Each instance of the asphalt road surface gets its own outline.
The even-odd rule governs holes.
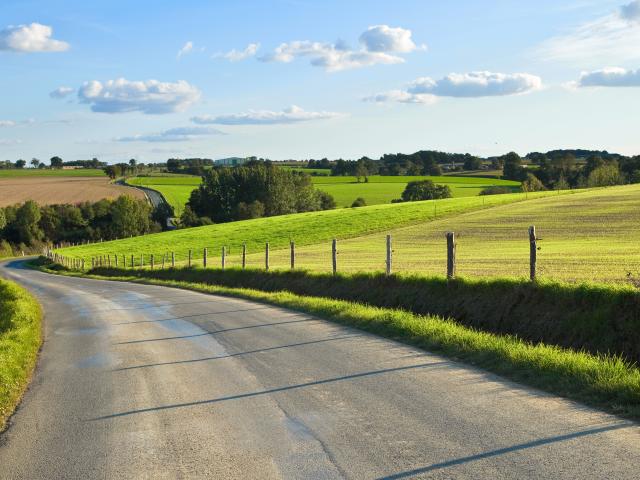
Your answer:
[[[263,479],[273,478],[356,479],[452,478],[637,479],[640,475],[640,426],[509,382],[496,376],[435,355],[299,313],[250,302],[161,287],[53,276],[20,268],[20,261],[0,267],[0,273],[21,283],[35,293],[45,308],[45,342],[34,380],[8,430],[0,436],[0,479],[182,478]]]

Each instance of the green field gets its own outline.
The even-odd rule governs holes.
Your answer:
[[[452,176],[431,177],[427,176],[371,176],[368,183],[362,182],[358,183],[355,177],[346,176],[342,177],[318,176],[311,176],[312,183],[319,189],[332,195],[336,201],[338,207],[350,206],[356,198],[361,197],[365,199],[368,205],[375,205],[389,203],[393,200],[400,198],[402,192],[409,181],[428,179],[440,184],[447,184],[451,189],[454,197],[466,197],[478,195],[483,188],[495,185],[510,187],[514,192],[519,190],[519,182],[505,180],[467,176],[460,177]],[[159,191],[173,207],[178,216],[182,213],[191,193],[201,182],[200,177],[171,175],[173,176],[155,176],[130,178],[127,182],[132,185],[143,186]]]
[[[62,176],[79,177],[100,177],[105,176],[105,172],[100,169],[76,169],[72,170],[52,169],[30,169],[26,168],[24,169],[0,169],[0,178],[27,177],[58,177]]]
[[[399,199],[407,183],[411,181],[424,180],[430,180],[438,184],[448,185],[451,189],[453,197],[465,197],[478,195],[484,188],[497,185],[511,188],[514,192],[519,190],[519,182],[505,180],[467,176],[462,177],[450,176],[370,176],[368,182],[357,182],[356,177],[346,176],[335,176],[331,177],[312,177],[312,181],[317,188],[331,194],[339,207],[344,206],[350,206],[356,198],[363,197],[368,205],[388,203],[395,199]]]
[[[458,275],[472,277],[525,277],[528,273],[528,225],[536,225],[539,239],[538,268],[540,277],[560,280],[628,283],[640,280],[640,251],[633,233],[640,222],[640,184],[600,189],[458,198],[445,200],[373,206],[357,209],[341,209],[258,219],[183,230],[69,249],[65,253],[89,259],[98,255],[131,253],[160,256],[174,250],[179,261],[184,261],[190,247],[194,252],[194,258],[201,258],[204,246],[209,248],[212,265],[218,265],[220,250],[223,245],[228,249],[227,266],[240,265],[240,244],[248,242],[248,266],[260,267],[264,265],[264,243],[269,240],[271,249],[270,262],[272,268],[287,268],[289,264],[288,243],[290,239],[297,243],[297,267],[317,271],[328,271],[331,267],[331,238],[338,238],[338,269],[346,272],[383,270],[385,260],[385,234],[392,233],[394,254],[393,271],[444,274],[446,264],[445,231],[457,232]]]
[[[167,252],[175,251],[178,261],[185,261],[189,250],[193,250],[194,259],[202,259],[204,246],[209,248],[212,256],[217,257],[222,246],[227,247],[229,265],[238,264],[241,245],[246,241],[249,252],[258,256],[250,256],[251,263],[256,266],[264,264],[257,252],[263,252],[265,243],[269,242],[274,255],[279,258],[277,250],[287,248],[291,239],[300,247],[307,245],[325,244],[333,238],[344,239],[359,237],[378,232],[385,232],[397,228],[412,225],[427,225],[435,219],[498,205],[517,202],[539,197],[557,196],[557,192],[539,192],[527,195],[522,193],[479,197],[468,197],[419,202],[382,205],[352,209],[340,209],[255,219],[161,233],[65,249],[64,254],[83,258],[90,263],[90,257],[109,254],[128,255],[135,254],[137,264],[141,253],[147,257],[153,253],[157,259]],[[379,269],[378,265],[373,260],[370,264],[372,269]],[[300,265],[304,267],[305,257],[301,256]]]

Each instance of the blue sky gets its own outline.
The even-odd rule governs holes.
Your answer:
[[[195,156],[214,158],[255,155],[273,159],[378,156],[384,153],[435,149],[484,155],[577,147],[640,154],[640,138],[637,134],[640,92],[640,2],[597,0],[517,2],[513,1],[319,1],[303,0],[257,1],[109,1],[4,0],[0,20],[0,90],[0,159],[62,157],[66,160],[96,157],[113,163],[134,157],[143,162]]]

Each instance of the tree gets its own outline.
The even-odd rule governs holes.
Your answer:
[[[316,193],[320,199],[320,210],[327,210],[336,208],[336,204],[335,200],[332,195],[319,189]]]
[[[16,228],[18,236],[18,242],[24,243],[32,246],[36,241],[40,241],[43,237],[43,232],[39,226],[39,222],[41,218],[40,208],[36,202],[29,200],[22,205],[16,212]]]
[[[477,157],[473,156],[469,156],[469,157],[465,159],[463,166],[464,170],[478,170],[481,168],[482,164],[481,160]]]
[[[112,219],[111,226],[113,238],[120,238],[134,236],[147,233],[151,230],[151,226],[150,217],[151,209],[145,201],[137,200],[127,196],[121,196],[115,200],[111,206],[111,215]]]
[[[248,204],[243,202],[238,203],[238,208],[237,219],[242,220],[260,218],[264,216],[265,208],[263,204],[260,201],[256,200]]]
[[[58,157],[59,156],[55,156],[51,158],[50,161],[51,168],[54,168],[59,169],[63,167],[63,162],[62,158]]]
[[[514,180],[523,180],[527,174],[522,166],[521,167],[522,161],[521,157],[515,152],[510,152],[502,157],[504,162],[503,175],[505,179]]]
[[[4,229],[5,228],[7,224],[6,217],[4,210],[1,208],[0,209],[0,231]]]
[[[449,198],[452,196],[451,191],[448,185],[438,185],[430,180],[423,180],[419,181],[413,181],[408,183],[401,195],[402,201],[416,201]]]
[[[106,174],[112,180],[114,180],[118,175],[118,171],[117,167],[113,165],[110,165],[104,168],[105,175]]]
[[[30,162],[34,169],[35,168],[39,168],[40,166],[40,160],[36,158],[32,158],[31,162]]]
[[[587,186],[592,187],[596,187],[617,185],[623,183],[623,179],[617,166],[612,164],[607,164],[596,168],[590,173],[587,179]]]
[[[526,179],[522,183],[521,187],[524,192],[529,192],[540,191],[547,190],[543,184],[534,174],[528,173]]]
[[[23,169],[26,165],[27,162],[25,160],[21,159],[18,159],[15,164],[16,168],[21,169]]]
[[[362,207],[367,205],[365,199],[361,197],[359,197],[352,203],[351,207],[354,208]]]

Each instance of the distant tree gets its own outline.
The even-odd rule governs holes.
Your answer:
[[[485,188],[481,191],[479,195],[490,195],[505,194],[512,193],[512,191],[509,187],[499,186],[491,186]]]
[[[528,192],[541,191],[546,190],[546,188],[542,182],[534,175],[528,172],[526,179],[522,183],[521,187],[524,192]]]
[[[40,208],[36,202],[29,200],[22,205],[16,212],[16,228],[18,236],[18,242],[31,245],[43,238],[43,232],[39,226],[39,222],[41,218]]]
[[[317,194],[320,199],[320,210],[327,210],[336,208],[336,203],[334,198],[329,193],[319,190],[318,189]]]
[[[640,183],[640,169],[633,171],[629,179],[630,181],[630,183],[634,183],[635,184]]]
[[[50,161],[51,168],[54,168],[59,169],[63,167],[63,162],[62,158],[58,157],[59,156],[55,156],[51,158]]]
[[[589,175],[587,181],[587,186],[592,187],[609,186],[621,184],[623,183],[623,179],[617,166],[612,164],[607,164],[595,168]]]
[[[0,231],[4,229],[5,228],[7,224],[6,217],[4,210],[1,208],[0,209]]]
[[[502,157],[504,164],[503,171],[503,175],[505,179],[514,180],[523,180],[526,176],[526,172],[522,166],[522,159],[518,154],[514,152],[510,152]]]
[[[150,218],[151,208],[145,201],[137,200],[127,196],[121,196],[115,200],[111,206],[111,213],[112,221],[111,225],[113,238],[120,238],[134,236],[151,232],[151,222]]]
[[[137,164],[137,163],[136,159],[133,158],[129,160],[129,165],[133,168],[135,168]]]
[[[32,158],[31,162],[30,162],[34,169],[35,168],[39,168],[40,166],[40,160],[36,158]]]
[[[168,220],[175,215],[173,207],[166,203],[162,202],[153,209],[151,216],[152,220],[161,226],[163,230],[167,229],[168,225]]]
[[[430,180],[421,180],[419,181],[413,181],[408,183],[401,196],[402,201],[416,201],[449,198],[453,195],[448,185],[438,185]]]
[[[23,169],[26,165],[27,162],[25,160],[21,159],[18,159],[15,164],[16,168],[21,169]]]
[[[553,185],[554,190],[566,190],[570,189],[570,186],[565,177],[562,173],[560,175]]]
[[[213,222],[210,218],[206,217],[200,217],[193,211],[189,205],[187,205],[184,210],[180,218],[180,225],[185,228],[194,227],[213,224]]]
[[[481,160],[477,157],[473,156],[469,156],[469,157],[465,159],[463,166],[464,170],[478,170],[481,168],[482,164]]]
[[[114,180],[118,175],[118,169],[115,165],[110,165],[104,168],[104,170],[105,174],[112,180]]]
[[[354,208],[363,207],[367,205],[365,199],[361,197],[359,197],[352,203],[351,207]]]

